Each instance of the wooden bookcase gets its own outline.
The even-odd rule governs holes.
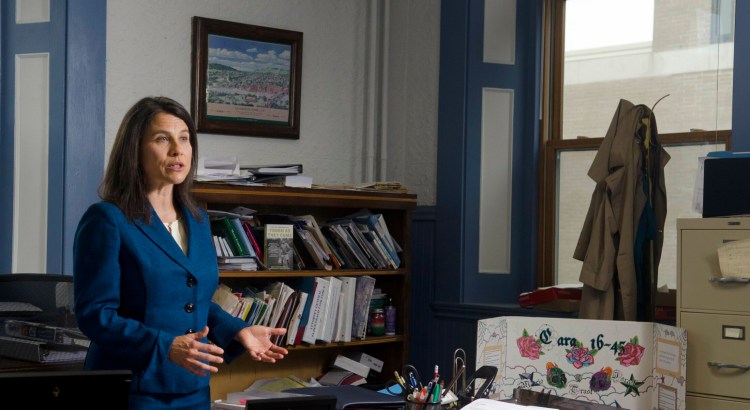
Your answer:
[[[337,354],[362,351],[384,361],[383,371],[378,376],[367,378],[370,383],[384,382],[392,377],[394,369],[399,371],[408,360],[411,226],[412,213],[416,205],[416,195],[365,191],[274,187],[249,187],[220,184],[197,183],[193,188],[194,197],[205,209],[228,210],[241,205],[263,213],[278,213],[294,215],[313,214],[320,225],[333,218],[346,216],[364,208],[384,216],[390,232],[404,250],[400,255],[401,263],[398,270],[362,270],[344,269],[328,271],[322,270],[262,271],[220,271],[220,281],[233,287],[248,284],[259,286],[273,281],[308,276],[352,276],[369,275],[376,279],[375,286],[382,289],[392,300],[397,310],[396,336],[368,336],[364,339],[345,343],[341,342],[308,344],[286,346],[290,355],[274,364],[257,362],[244,355],[228,365],[220,365],[218,373],[211,376],[211,400],[225,399],[228,393],[242,391],[259,379],[280,376],[294,375],[307,380],[311,377],[317,377],[326,372]]]

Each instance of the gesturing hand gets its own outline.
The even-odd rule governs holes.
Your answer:
[[[276,345],[271,342],[270,337],[276,335],[282,335],[286,333],[286,328],[273,328],[255,325],[243,328],[234,338],[242,344],[254,360],[273,363],[278,359],[282,359],[289,352],[282,347]]]
[[[199,376],[205,376],[209,372],[215,373],[219,370],[209,363],[223,363],[223,359],[221,356],[225,351],[216,345],[199,342],[208,335],[209,329],[207,325],[201,332],[194,333],[178,336],[174,339],[168,355],[170,360],[176,364]]]

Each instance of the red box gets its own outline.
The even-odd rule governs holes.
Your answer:
[[[518,302],[521,307],[528,308],[534,308],[542,310],[569,312],[574,312],[579,310],[582,288],[555,287],[539,288],[534,291],[520,294],[518,298]]]

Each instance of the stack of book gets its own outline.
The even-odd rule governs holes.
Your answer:
[[[290,345],[341,342],[350,342],[353,338],[365,339],[368,314],[375,283],[375,278],[365,275],[354,277],[301,277],[286,283],[279,281],[271,283],[261,290],[246,287],[235,291],[224,283],[220,283],[211,299],[227,312],[251,324],[287,328],[286,336],[276,338],[273,342],[279,345]]]
[[[325,386],[356,385],[361,385],[367,382],[367,378],[370,373],[378,373],[382,371],[383,365],[383,361],[363,352],[358,352],[345,355],[341,354],[337,355],[329,370],[323,375],[317,379],[319,383]]]
[[[355,214],[330,220],[320,225],[313,215],[263,214],[242,215],[232,212],[209,210],[213,237],[220,270],[316,270],[353,269],[397,269],[401,266],[400,254],[403,250],[391,235],[382,214],[373,214],[366,208]]]
[[[68,362],[75,362],[84,360],[91,341],[77,329],[54,326],[40,323],[17,320],[6,320],[3,327],[4,335],[0,337],[0,355],[11,358],[41,363]]]
[[[291,187],[312,188],[312,177],[302,175],[303,168],[302,164],[281,164],[279,165],[264,165],[260,166],[254,165],[245,165],[240,167],[242,174],[246,176],[248,181],[259,184],[278,185]]]
[[[257,233],[253,232],[254,223],[253,210],[242,207],[238,207],[230,211],[208,210],[211,223],[212,238],[215,246],[219,268],[223,270],[255,271],[263,268],[262,250],[257,238]]]

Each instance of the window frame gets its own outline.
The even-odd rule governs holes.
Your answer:
[[[604,138],[600,137],[569,139],[562,139],[564,48],[565,0],[544,0],[542,59],[542,87],[541,96],[542,100],[540,118],[539,182],[538,187],[539,207],[537,241],[538,246],[537,259],[537,287],[552,286],[556,284],[557,192],[557,182],[558,152],[574,150],[597,150]],[[674,133],[659,133],[659,140],[662,146],[713,143],[724,143],[727,150],[731,150],[731,130],[717,130]]]

